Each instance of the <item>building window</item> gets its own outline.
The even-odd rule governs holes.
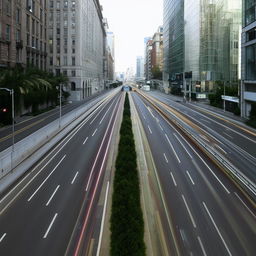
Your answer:
[[[246,40],[247,42],[252,40],[256,39],[256,28],[254,28],[252,29],[247,32],[246,33]]]
[[[67,66],[68,65],[67,60],[67,56],[64,56],[63,61],[64,66]]]
[[[247,47],[246,48],[246,79],[249,80],[256,80],[256,44],[254,44]]]
[[[7,0],[6,3],[6,13],[7,15],[11,15],[11,0]]]
[[[256,5],[255,1],[251,0],[249,1],[245,1],[245,24],[246,26],[255,21],[256,19]]]
[[[16,23],[19,24],[20,24],[20,18],[21,12],[19,8],[17,8],[16,11]]]
[[[27,34],[27,46],[30,46],[30,36],[31,35]]]
[[[75,91],[76,90],[76,86],[75,82],[71,82],[71,91]]]
[[[75,66],[75,57],[72,57],[72,66]]]
[[[63,75],[66,76],[67,76],[67,70],[63,70]]]
[[[59,66],[60,66],[60,57],[57,57],[56,60],[56,65]]]
[[[57,1],[56,6],[57,9],[60,9],[60,1]]]
[[[74,77],[76,76],[76,71],[74,70],[71,71],[71,76]]]
[[[17,29],[16,32],[16,41],[19,42],[20,42],[21,38],[21,34],[20,30]]]
[[[53,64],[53,57],[50,57],[50,66],[54,65]]]
[[[30,29],[30,17],[28,14],[26,17],[26,24],[27,30],[29,33]]]
[[[6,25],[6,40],[9,41],[10,41],[11,37],[10,39],[11,28],[10,25]]]

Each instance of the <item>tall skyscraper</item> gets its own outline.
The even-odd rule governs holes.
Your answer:
[[[163,17],[164,15],[163,26],[163,43],[164,57],[163,64],[164,62],[163,73],[164,87],[169,87],[170,81],[176,81],[176,83],[180,81],[176,79],[176,75],[182,73],[184,70],[184,0],[164,0],[164,10]]]
[[[136,79],[138,80],[142,80],[146,79],[144,77],[144,58],[141,56],[137,56],[136,61]]]
[[[240,76],[240,65],[239,61],[240,55],[240,50],[239,46],[241,26],[241,0],[214,0],[210,1],[198,0],[192,1],[184,0],[182,1],[165,1],[165,4],[169,9],[174,8],[172,14],[167,13],[164,22],[164,50],[165,54],[164,65],[164,76],[165,84],[170,85],[172,89],[177,92],[187,91],[191,89],[196,97],[206,97],[208,93],[213,92],[216,84],[220,81],[231,84],[238,84],[238,80]]]
[[[256,102],[256,2],[249,0],[243,0],[243,15],[242,22],[243,26],[242,35],[242,73],[241,104],[241,113],[243,117],[249,117],[251,109],[251,104]]]
[[[51,0],[49,2],[49,37],[50,59],[50,68],[55,74],[62,73],[68,76],[70,81],[68,90],[70,91],[72,100],[81,100],[90,95],[104,88],[104,78],[105,73],[104,66],[106,34],[104,26],[101,8],[98,0],[74,0],[70,1],[66,0],[62,1],[58,0],[55,1]]]

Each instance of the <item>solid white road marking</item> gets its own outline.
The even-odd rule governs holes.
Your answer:
[[[205,119],[201,118],[199,119],[210,124],[211,122]]]
[[[60,186],[61,185],[58,185],[53,193],[46,204],[47,207],[50,203],[52,199],[56,193]]]
[[[199,134],[200,137],[208,142],[210,142],[205,135],[203,135]]]
[[[159,126],[162,131],[163,131],[163,129],[161,125],[160,124],[159,122]]]
[[[234,138],[228,134],[224,132],[222,133],[224,134],[232,139]]]
[[[71,183],[72,184],[73,184],[79,172],[77,172],[74,177]]]
[[[48,237],[47,236],[56,218],[58,214],[56,212],[46,232],[43,237],[44,239]]]
[[[152,131],[149,125],[148,124],[148,128],[151,134],[152,134]]]
[[[196,224],[194,219],[189,208],[184,196],[185,195],[182,195],[182,199],[183,199],[185,205],[190,217],[192,223],[194,228],[196,228]]]
[[[98,112],[90,123],[90,125],[94,122],[99,115],[104,109],[104,107],[102,107],[102,109]]]
[[[113,101],[107,111],[106,111],[99,124],[103,123],[102,122],[105,118],[111,107],[115,101]]]
[[[58,145],[43,159],[33,168],[31,172],[30,172],[14,187],[0,200],[0,204],[20,185],[24,180],[40,166],[54,151],[55,150],[64,142],[64,143],[59,149],[46,163],[26,184],[7,204],[2,210],[0,213],[1,216],[3,213],[13,202],[32,182],[44,169],[55,157],[67,144],[83,127],[88,121],[95,113],[95,111],[99,109],[100,106],[97,106],[96,109],[94,109],[92,113],[91,112],[83,122],[76,128],[70,134],[60,141]]]
[[[62,161],[63,161],[66,156],[65,154],[55,167],[52,171],[41,184],[35,191],[28,200],[29,202],[34,196],[44,184],[53,173],[58,167]]]
[[[92,137],[96,134],[97,130],[97,128],[96,128],[92,135]]]
[[[255,219],[256,217],[255,215],[245,203],[239,195],[235,192],[234,193],[237,197],[242,203],[246,208],[252,215]]]
[[[190,175],[190,174],[187,170],[186,172],[187,174],[190,179],[191,182],[194,186],[195,184],[191,176]]]
[[[200,246],[204,256],[208,256],[207,255],[202,242],[200,237],[198,236],[197,238],[199,242]]]
[[[184,138],[185,141],[188,145],[200,159],[205,165],[216,179],[228,194],[230,194],[230,192],[220,180],[217,176],[212,170],[209,166],[203,159],[195,150]]]
[[[143,117],[146,121],[145,115],[143,113]]]
[[[192,158],[191,154],[190,154],[184,145],[175,133],[173,133],[176,138],[182,146],[189,156],[191,158]]]
[[[219,230],[214,220],[207,207],[205,203],[203,201],[203,205],[205,209],[213,224],[223,243],[229,255],[232,256],[232,255],[226,243]]]
[[[100,250],[102,239],[103,231],[104,223],[106,215],[106,209],[108,197],[109,185],[109,181],[108,181],[105,195],[105,199],[104,203],[103,214],[101,223],[101,227],[100,232],[98,246],[96,256],[99,256]]]
[[[0,243],[1,243],[7,234],[5,232],[0,239]]]
[[[150,107],[148,106],[147,108],[153,118],[155,118],[155,117],[152,112]]]
[[[166,163],[168,163],[168,160],[165,153],[163,153]]]
[[[87,142],[88,138],[87,136],[83,143],[83,145]]]
[[[226,154],[228,153],[219,146],[220,145],[215,144],[217,148],[218,148],[223,152]]]
[[[181,162],[174,148],[167,135],[168,134],[165,134],[166,138],[168,141],[168,142],[170,145],[179,163],[181,163]]]
[[[177,184],[174,177],[172,172],[170,172],[174,185],[177,186]]]

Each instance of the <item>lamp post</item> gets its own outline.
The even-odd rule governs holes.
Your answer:
[[[14,148],[14,112],[15,114],[14,109],[14,91],[13,89],[5,88],[0,88],[0,90],[4,90],[9,92],[11,96],[12,100],[12,148],[11,163],[11,171],[12,169],[13,156]]]
[[[224,113],[226,109],[225,98],[226,95],[225,90],[225,80],[224,83],[224,105],[223,103],[224,107]]]
[[[60,107],[59,116],[59,129],[61,127],[61,123],[62,111],[62,85],[60,82],[59,89],[59,106],[60,104],[59,109]]]

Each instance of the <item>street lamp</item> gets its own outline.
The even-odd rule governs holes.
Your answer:
[[[60,82],[59,89],[59,106],[60,110],[59,113],[59,129],[61,127],[61,123],[62,111],[62,85]]]
[[[224,111],[225,113],[226,109],[226,102],[225,101],[226,93],[225,88],[226,90],[225,82],[224,80],[224,105],[223,103]]]

